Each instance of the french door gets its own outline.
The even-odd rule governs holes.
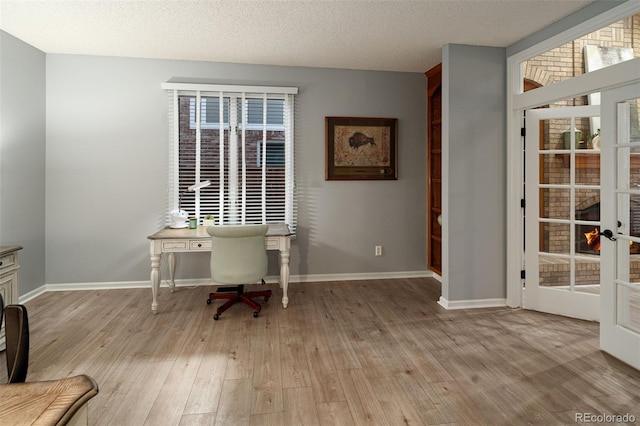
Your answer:
[[[633,249],[640,246],[640,122],[639,118],[640,100],[640,83],[633,83],[620,88],[602,92],[602,114],[603,136],[602,155],[603,169],[612,171],[602,175],[602,203],[606,207],[602,209],[602,278],[600,336],[601,349],[640,370],[640,250]]]
[[[538,109],[527,110],[526,115],[527,128],[525,150],[525,283],[523,306],[529,309],[589,320],[599,320],[600,267],[601,263],[599,238],[600,226],[600,150],[594,149],[593,140],[597,130],[584,134],[573,129],[588,127],[584,125],[600,115],[600,106],[588,106]]]

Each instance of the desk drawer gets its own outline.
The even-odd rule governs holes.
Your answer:
[[[174,251],[187,250],[188,246],[188,241],[186,240],[166,240],[162,241],[162,251]]]
[[[211,246],[212,244],[211,239],[208,239],[204,240],[190,240],[189,243],[189,250],[192,251],[204,251],[211,250]]]
[[[16,257],[15,253],[14,253],[1,257],[0,258],[0,270],[6,269],[11,267],[15,265],[16,263]]]
[[[278,238],[267,238],[266,241],[266,246],[267,250],[279,250],[280,246],[280,239]]]

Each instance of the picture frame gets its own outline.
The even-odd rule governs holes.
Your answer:
[[[398,170],[398,159],[397,155],[398,145],[398,120],[394,118],[335,117],[325,117],[325,180],[397,180]]]

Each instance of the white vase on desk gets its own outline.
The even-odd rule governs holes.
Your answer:
[[[171,228],[184,228],[188,227],[187,216],[187,211],[175,209],[170,212],[170,215],[172,223],[170,225]]]

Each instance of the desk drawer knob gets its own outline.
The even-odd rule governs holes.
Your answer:
[[[202,244],[200,243],[199,242],[198,247],[202,247]]]
[[[0,262],[0,266],[2,266],[3,262],[1,260]]]

